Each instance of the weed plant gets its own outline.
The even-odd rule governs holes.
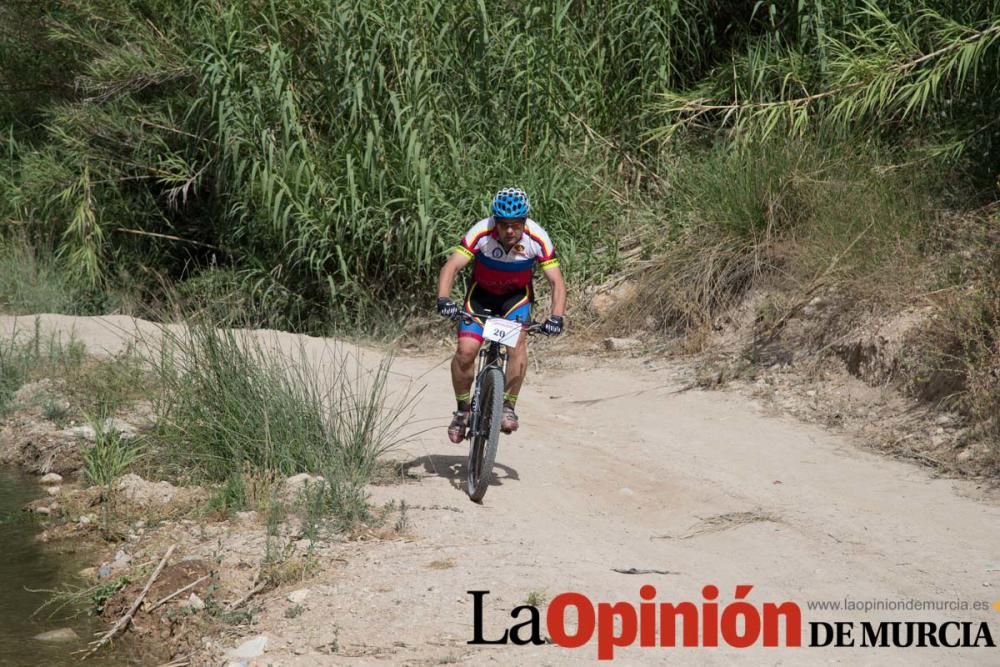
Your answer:
[[[268,506],[271,493],[284,478],[303,471],[323,475],[319,501],[330,513],[349,522],[367,515],[365,486],[374,471],[377,458],[398,443],[413,399],[407,393],[393,401],[387,388],[388,361],[369,371],[346,354],[335,354],[331,360],[330,376],[324,377],[300,348],[296,354],[283,354],[251,334],[196,325],[183,335],[168,334],[157,367],[161,393],[158,400],[158,438],[184,476],[222,484],[221,507]]]

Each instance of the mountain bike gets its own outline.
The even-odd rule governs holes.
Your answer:
[[[473,502],[480,502],[488,489],[498,448],[506,374],[507,348],[516,346],[521,332],[525,331],[529,334],[545,333],[540,322],[525,323],[493,317],[485,311],[486,319],[483,332],[484,344],[479,350],[474,386],[471,398],[471,414],[467,421],[465,437],[471,441],[467,468],[466,493]],[[473,318],[466,313],[459,313],[454,319],[470,323]]]

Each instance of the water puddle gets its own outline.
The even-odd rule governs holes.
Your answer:
[[[64,611],[49,619],[46,612],[31,616],[48,598],[48,594],[27,591],[27,589],[64,589],[67,585],[82,586],[89,584],[75,575],[79,569],[88,565],[80,554],[59,555],[33,539],[42,527],[21,507],[46,493],[36,479],[9,468],[0,467],[0,667],[22,667],[28,665],[45,665],[57,667],[80,664],[81,655],[72,653],[83,648],[105,625],[92,616],[84,614],[68,620]],[[105,649],[82,664],[91,666],[120,665],[125,662],[124,657]],[[78,637],[70,641],[53,643],[33,639],[38,634],[66,628],[72,629]]]

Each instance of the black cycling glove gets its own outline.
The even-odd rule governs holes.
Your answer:
[[[447,298],[439,297],[436,306],[438,313],[442,316],[449,319],[453,318],[457,315],[459,308],[453,301]]]
[[[563,317],[552,315],[542,324],[542,331],[549,335],[558,335],[562,333],[563,329]]]

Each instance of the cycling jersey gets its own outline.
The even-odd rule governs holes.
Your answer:
[[[474,260],[472,279],[474,285],[495,295],[506,295],[530,287],[536,262],[545,270],[559,266],[551,239],[542,227],[532,220],[527,218],[522,238],[507,251],[500,242],[496,234],[493,216],[478,222],[471,227],[455,250]]]

